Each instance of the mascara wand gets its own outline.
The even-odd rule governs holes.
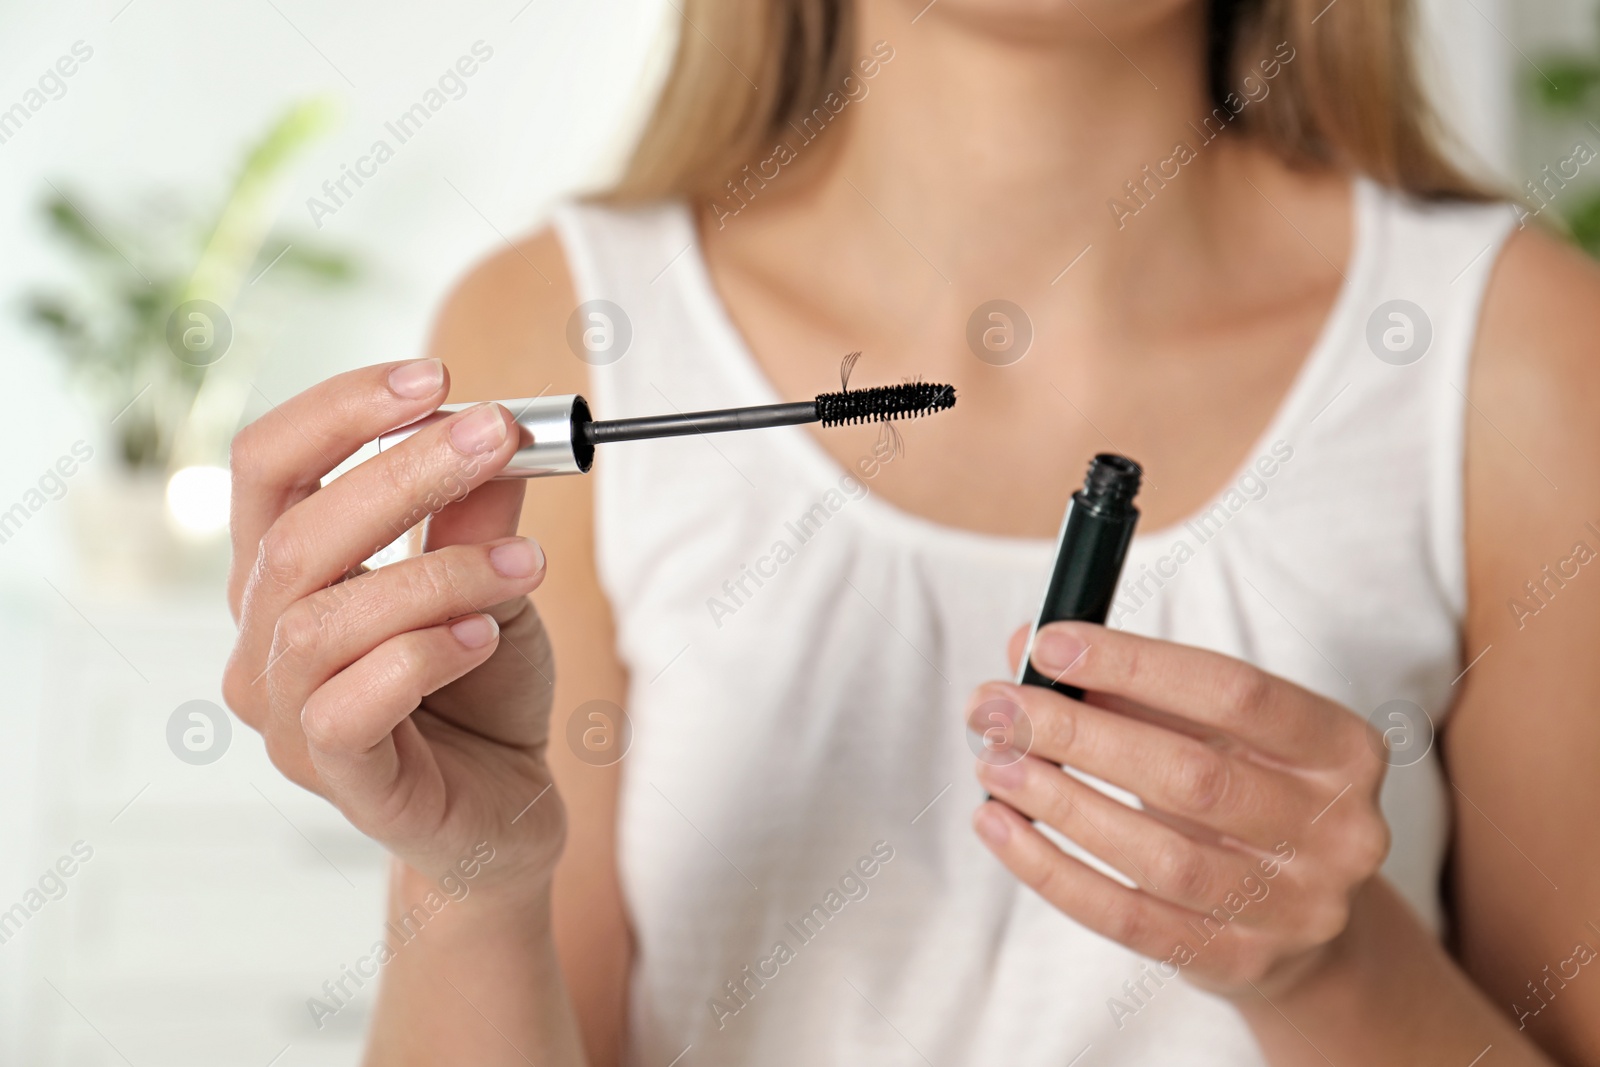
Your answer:
[[[901,384],[820,394],[810,401],[599,421],[593,419],[587,401],[579,394],[499,401],[512,413],[522,434],[521,448],[496,478],[526,478],[588,472],[592,467],[596,445],[659,438],[820,422],[824,426],[879,422],[923,416],[952,408],[957,398],[952,385],[911,382]],[[416,422],[382,435],[377,442],[380,452],[395,445],[417,431],[472,404],[451,404]],[[845,382],[853,359],[847,356]]]
[[[821,422],[824,426],[886,421],[935,413],[955,406],[954,386],[917,383],[820,394],[812,401],[746,407],[585,423],[579,433],[591,444],[596,444]]]

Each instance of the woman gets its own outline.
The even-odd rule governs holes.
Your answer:
[[[318,385],[244,431],[236,444],[233,601],[242,629],[225,692],[289,777],[324,795],[396,855],[391,908],[403,918],[462,857],[479,855],[470,896],[390,948],[374,1023],[371,1062],[1131,1064],[1599,1064],[1595,818],[1600,580],[1586,573],[1600,540],[1600,373],[1589,358],[1600,280],[1559,239],[1521,229],[1440,154],[1409,64],[1408,5],[1381,1],[790,0],[762,5],[689,3],[676,64],[621,184],[473,271],[442,310],[432,360],[367,368]],[[456,399],[582,392],[605,417],[799,398],[828,390],[841,352],[860,349],[855,383],[919,376],[958,387],[955,411],[904,427],[903,449],[866,428],[778,430],[608,447],[585,479],[489,483],[514,448],[503,408],[475,407],[318,489],[319,479],[363,441]],[[1094,694],[1088,703],[1006,684],[1050,561],[1052,532],[1089,455],[1109,448],[1138,458],[1149,475],[1112,627],[1059,626],[1040,633],[1034,665]],[[429,513],[426,555],[333,585],[371,552]],[[1059,769],[1083,769],[1144,800],[1128,808]]]

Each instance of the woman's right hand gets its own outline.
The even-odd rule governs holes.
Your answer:
[[[223,679],[224,698],[241,720],[262,734],[271,760],[288,778],[328,799],[356,826],[430,881],[493,849],[474,881],[546,885],[562,845],[566,819],[545,764],[554,670],[548,638],[527,595],[545,576],[544,556],[535,542],[514,536],[524,494],[521,481],[487,482],[518,449],[518,428],[503,407],[486,403],[439,421],[321,487],[325,475],[377,435],[433,412],[448,394],[448,374],[436,359],[368,367],[332,378],[292,398],[240,432],[233,445],[232,564],[227,595],[240,632]],[[422,520],[429,519],[424,553],[366,573],[360,563]]]

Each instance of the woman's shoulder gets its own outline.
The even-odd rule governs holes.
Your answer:
[[[1586,536],[1586,524],[1600,521],[1600,300],[1600,267],[1565,239],[1539,226],[1513,230],[1499,255],[1485,293],[1467,393],[1466,427],[1467,529],[1471,586],[1479,592],[1474,614],[1487,612],[1496,622],[1485,629],[1498,632],[1507,597],[1514,597],[1550,556]]]
[[[444,301],[435,325],[432,351],[451,367],[453,400],[531,395],[546,387],[555,392],[581,392],[587,382],[588,363],[569,339],[569,320],[577,307],[580,291],[621,293],[646,290],[660,270],[682,254],[695,239],[693,220],[680,200],[621,205],[575,200],[558,204],[544,227],[487,255],[462,277]]]
[[[1557,375],[1573,388],[1600,386],[1600,362],[1595,359],[1600,323],[1600,265],[1559,235],[1537,225],[1514,230],[1505,243],[1487,289],[1479,340],[1479,360],[1486,374],[1526,372]]]
[[[566,321],[576,302],[563,247],[554,227],[549,225],[484,257],[461,278],[446,297],[435,320],[429,350],[446,363],[451,375],[451,400],[481,400],[535,395],[541,392],[581,393],[586,385],[586,365],[569,353],[564,342]]]
[[[1537,226],[1514,231],[1503,247],[1485,292],[1469,393],[1478,413],[1527,456],[1527,465],[1540,467],[1556,486],[1564,479],[1576,489],[1600,486],[1600,358],[1600,266],[1560,236]],[[1600,505],[1600,499],[1589,499],[1588,505]],[[1525,470],[1541,483],[1547,480]]]

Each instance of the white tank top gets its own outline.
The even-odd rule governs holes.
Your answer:
[[[596,460],[597,561],[630,680],[631,749],[623,762],[618,864],[636,939],[628,1061],[641,1067],[919,1062],[1100,1067],[1153,1063],[1239,1067],[1264,1063],[1247,1027],[1227,1003],[1156,971],[1148,960],[1075,924],[1018,883],[977,840],[968,820],[982,797],[960,709],[978,682],[1007,676],[1006,637],[1036,611],[1053,544],[949,528],[898,509],[872,493],[870,478],[837,464],[801,427],[608,446]],[[1449,794],[1423,717],[1389,701],[1409,701],[1441,727],[1473,649],[1458,648],[1465,601],[1462,474],[1466,376],[1483,292],[1512,216],[1502,207],[1424,206],[1358,181],[1354,251],[1340,297],[1281,406],[1226,486],[1189,520],[1135,537],[1112,625],[1237,656],[1335,700],[1394,734],[1398,756],[1381,797],[1395,842],[1383,872],[1435,930],[1441,929],[1439,878],[1449,829]],[[580,301],[606,299],[625,309],[633,333],[622,358],[590,372],[594,411],[605,418],[793,400],[777,395],[717,298],[685,206],[624,211],[568,205],[554,215]],[[1075,485],[1018,487],[1068,498]]]

